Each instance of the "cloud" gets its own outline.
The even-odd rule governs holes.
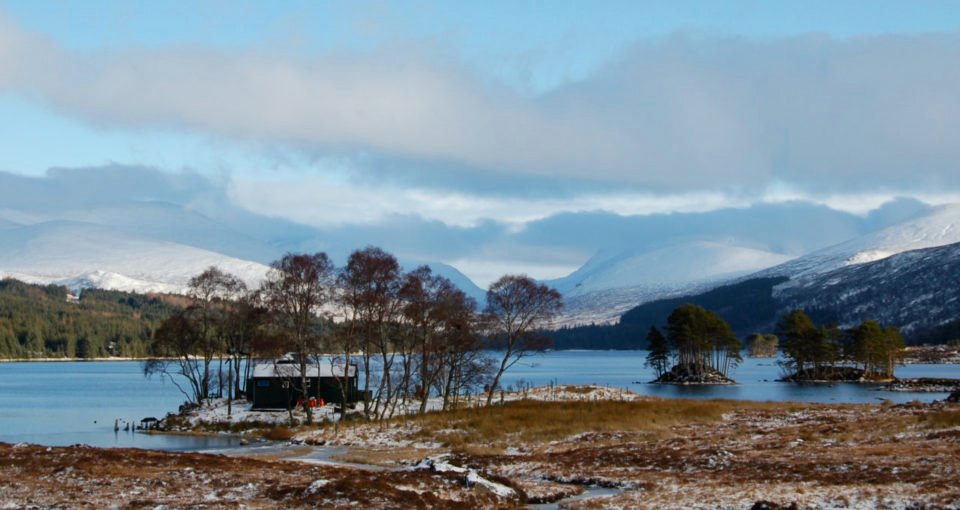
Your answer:
[[[114,164],[97,167],[75,168],[55,168],[48,170],[44,177],[28,177],[0,171],[0,208],[34,212],[66,211],[86,207],[97,207],[137,201],[142,202],[156,201],[189,206],[213,202],[222,202],[225,197],[222,191],[222,186],[196,172],[188,171],[174,173],[143,166]]]
[[[660,212],[700,212],[747,203],[716,192],[673,194],[601,191],[567,195],[561,192],[554,196],[546,195],[480,194],[390,183],[357,183],[313,175],[299,177],[274,179],[237,176],[231,179],[229,194],[235,202],[261,214],[279,215],[316,227],[337,227],[347,225],[373,225],[396,216],[415,215],[430,221],[437,221],[453,227],[471,227],[491,222],[508,225],[514,230],[521,230],[530,222],[568,212],[608,211],[623,215],[650,214]]]
[[[327,154],[371,155],[382,161],[406,161],[395,170],[423,187],[434,181],[465,188],[477,180],[445,180],[437,175],[453,169],[490,176],[503,183],[556,179],[659,192],[709,191],[754,192],[780,181],[809,192],[881,190],[899,193],[959,187],[960,146],[954,139],[960,125],[960,38],[957,34],[883,35],[836,39],[821,34],[767,41],[681,35],[633,44],[619,58],[583,80],[537,95],[523,94],[472,69],[435,42],[397,43],[367,52],[330,51],[303,56],[253,49],[229,51],[197,47],[71,52],[0,17],[0,88],[95,123],[121,129],[174,128]]]

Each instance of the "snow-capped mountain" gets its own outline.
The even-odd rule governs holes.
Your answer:
[[[874,319],[886,325],[896,325],[907,333],[936,326],[960,317],[960,242],[949,245],[902,252],[877,261],[848,265],[834,270],[816,274],[806,274],[774,287],[773,296],[782,312],[795,309],[820,310],[843,327],[852,327],[867,319]]]
[[[434,262],[424,263],[415,263],[407,261],[399,261],[404,270],[409,271],[415,269],[417,266],[425,264],[429,266],[434,274],[447,278],[449,280],[469,297],[473,298],[476,302],[479,308],[484,308],[486,301],[486,291],[478,286],[468,277],[461,272],[455,267],[448,264]]]
[[[190,278],[213,265],[238,276],[252,288],[257,288],[269,269],[269,264],[288,251],[298,251],[297,241],[288,245],[273,244],[239,232],[230,226],[183,207],[158,202],[130,203],[83,210],[50,211],[42,213],[23,214],[12,211],[0,211],[0,278],[9,277],[32,283],[63,285],[73,289],[99,288],[137,292],[160,292],[183,293]],[[485,293],[457,269],[447,264],[426,262],[435,273],[448,278],[482,305]],[[425,263],[417,261],[400,261],[408,271]]]
[[[673,245],[646,251],[625,251],[599,254],[570,276],[549,282],[564,293],[568,311],[556,324],[561,325],[615,322],[622,313],[637,305],[654,300],[694,294],[747,277],[787,276],[793,279],[784,286],[801,285],[807,280],[820,282],[819,276],[839,269],[871,263],[903,252],[960,242],[960,204],[945,205],[932,208],[916,208],[909,204],[893,204],[884,210],[900,221],[849,240],[796,257],[774,252],[727,243],[698,241]],[[867,228],[873,224],[883,226],[884,222],[868,222]],[[903,211],[891,211],[895,207]]]
[[[960,241],[953,217],[960,216],[960,206],[936,208],[910,199],[895,200],[862,217],[805,202],[766,204],[697,213],[620,216],[609,213],[562,214],[535,222],[516,232],[491,223],[476,231],[449,232],[443,225],[428,225],[414,217],[397,219],[399,232],[409,224],[445,235],[443,244],[424,234],[426,241],[354,224],[316,228],[244,209],[230,198],[228,187],[194,174],[173,175],[148,169],[110,167],[53,171],[41,179],[0,173],[0,274],[35,282],[56,282],[75,287],[93,286],[118,289],[175,291],[208,266],[217,265],[256,285],[267,271],[267,264],[288,252],[325,251],[340,265],[353,249],[375,243],[396,254],[407,271],[427,261],[435,273],[448,277],[483,307],[485,293],[456,268],[429,259],[477,259],[515,249],[504,261],[539,264],[537,257],[566,266],[596,249],[602,249],[569,276],[545,282],[562,291],[567,308],[560,323],[613,322],[627,309],[649,300],[701,291],[757,271],[800,277],[884,257],[900,251]]]
[[[556,288],[565,296],[566,310],[558,325],[615,322],[623,312],[643,302],[700,291],[728,280],[779,264],[793,257],[787,255],[715,241],[691,241],[644,251],[601,252],[568,277],[545,282]]]
[[[776,276],[790,278],[772,286],[766,294],[755,296],[755,300],[727,301],[729,315],[749,318],[749,324],[740,324],[743,331],[772,331],[779,316],[795,309],[804,309],[820,323],[834,322],[846,329],[869,319],[899,327],[908,335],[914,335],[957,319],[960,313],[960,205],[940,206],[900,223],[812,253],[734,281],[726,282],[726,294],[744,295],[736,286],[759,282],[756,278]],[[665,311],[651,305],[636,313],[655,323],[665,320]],[[710,293],[691,292],[667,297],[679,297],[688,302],[704,303]]]
[[[546,282],[568,297],[616,288],[653,287],[669,288],[679,285],[727,279],[776,265],[793,258],[787,255],[714,241],[691,241],[649,250],[636,250],[599,253],[569,276]]]
[[[956,318],[960,310],[960,293],[956,290],[960,281],[960,203],[936,207],[928,212],[901,223],[807,255],[761,272],[760,276],[789,276],[790,280],[774,288],[773,294],[783,310],[800,308],[827,310],[841,326],[851,326],[866,319],[874,319],[903,328],[907,332],[928,328]]]
[[[960,241],[960,203],[935,207],[930,211],[903,222],[803,256],[761,272],[758,276],[785,276],[797,278],[825,273],[843,267],[877,261],[905,251],[948,245]]]
[[[182,292],[186,287],[188,280],[210,266],[216,266],[239,277],[252,287],[258,286],[269,268],[262,263],[237,258],[179,243],[136,236],[99,225],[76,222],[55,221],[8,228],[0,231],[0,276],[11,277],[33,283],[53,283],[75,288],[95,287],[140,292]]]

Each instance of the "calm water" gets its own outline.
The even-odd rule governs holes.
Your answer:
[[[129,447],[174,450],[197,450],[229,446],[236,442],[234,438],[155,435],[123,431],[114,432],[114,422],[118,419],[137,423],[145,417],[163,418],[168,411],[175,411],[185,399],[172,383],[155,378],[144,379],[139,362],[31,362],[27,363],[0,363],[0,441],[14,443],[22,441],[48,445],[69,445],[79,443],[102,447]]]
[[[905,402],[913,400],[928,401],[946,398],[947,393],[926,393],[878,391],[877,386],[856,384],[816,384],[800,385],[774,382],[783,375],[775,360],[769,359],[745,358],[743,364],[732,371],[731,376],[739,384],[731,385],[688,386],[643,384],[655,378],[652,370],[643,367],[647,351],[560,351],[523,359],[505,375],[503,386],[527,384],[540,385],[554,382],[558,384],[598,384],[628,389],[640,394],[669,398],[733,399],[738,400],[855,403],[866,403],[886,399],[896,402]],[[960,365],[909,365],[896,368],[896,376],[904,378],[929,377],[960,378]]]
[[[0,363],[0,441],[11,443],[23,441],[49,445],[67,445],[81,443],[103,447],[130,447],[175,450],[221,449],[236,446],[235,439],[227,437],[196,437],[153,435],[113,430],[115,418],[135,422],[149,416],[160,418],[180,405],[185,398],[171,382],[143,378],[139,362],[50,362],[46,363]],[[773,360],[748,359],[732,374],[739,384],[728,386],[691,387],[642,384],[654,378],[652,372],[642,367],[646,351],[562,351],[526,358],[512,368],[504,377],[503,385],[517,387],[526,384],[599,384],[628,389],[641,394],[672,398],[717,398],[749,400],[862,403],[887,399],[898,402],[914,400],[929,401],[945,398],[946,393],[910,393],[877,391],[875,387],[855,384],[799,385],[772,382],[780,376],[780,369]],[[911,365],[897,368],[898,377],[939,377],[960,378],[960,365]]]

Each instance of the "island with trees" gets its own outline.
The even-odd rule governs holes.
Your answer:
[[[740,352],[741,344],[732,331],[726,321],[717,314],[697,305],[685,304],[676,308],[668,317],[666,338],[655,326],[651,328],[647,338],[650,343],[650,352],[647,358],[647,365],[653,368],[657,376],[653,383],[678,384],[731,384],[735,382],[728,375],[742,360]]]
[[[834,325],[817,326],[803,310],[794,310],[782,318],[778,325],[779,336],[782,340],[782,348],[785,358],[782,365],[786,373],[782,380],[793,382],[835,382],[839,381],[856,382],[877,382],[890,381],[895,378],[895,367],[904,355],[905,343],[898,329],[894,327],[884,327],[872,320],[868,320],[849,330],[843,330]]]

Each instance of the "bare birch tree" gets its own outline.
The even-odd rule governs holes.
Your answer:
[[[345,326],[351,329],[361,349],[364,374],[364,395],[369,391],[372,380],[372,357],[374,353],[379,355],[380,371],[372,404],[365,400],[364,405],[365,414],[380,419],[386,418],[392,408],[391,401],[397,397],[398,387],[393,379],[394,364],[396,356],[392,339],[397,337],[396,330],[401,304],[399,295],[401,270],[395,257],[379,248],[368,247],[352,252],[340,276],[341,299],[347,309],[349,324]]]
[[[487,292],[487,305],[485,314],[490,347],[503,351],[503,355],[487,393],[487,405],[490,405],[504,373],[523,357],[536,352],[543,352],[550,344],[550,340],[538,331],[558,314],[563,306],[561,294],[553,288],[543,285],[524,275],[505,275],[491,285]]]
[[[288,254],[273,263],[261,290],[263,298],[287,344],[296,357],[295,361],[299,366],[301,401],[309,425],[313,421],[312,410],[306,397],[309,388],[308,373],[308,362],[318,353],[320,344],[320,314],[323,306],[329,302],[332,291],[334,266],[326,254],[320,252],[313,254]]]

